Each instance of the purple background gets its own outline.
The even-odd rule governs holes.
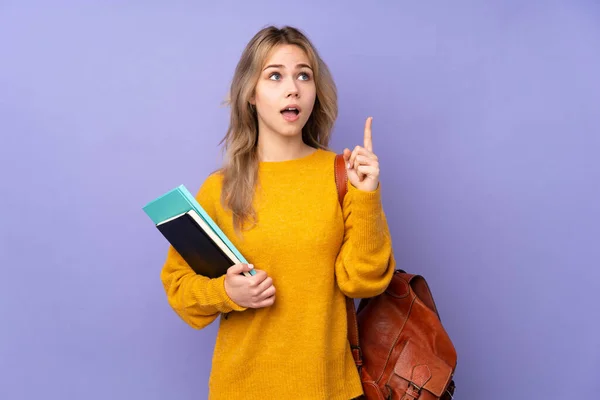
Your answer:
[[[456,400],[596,398],[600,390],[600,308],[598,304],[600,249],[600,78],[600,6],[594,1],[546,2],[403,2],[368,7],[364,1],[259,2],[166,2],[92,3],[0,2],[0,171],[2,184],[0,246],[0,399],[205,399],[216,324],[201,332],[190,329],[169,308],[158,276],[168,247],[140,208],[149,200],[180,183],[195,191],[221,158],[217,145],[226,130],[228,109],[220,106],[242,48],[256,31],[268,23],[297,25],[308,33],[332,69],[339,88],[340,112],[332,146],[335,151],[361,143],[364,117],[374,115],[374,147],[382,161],[383,192],[399,265],[428,278],[446,327],[459,351]]]

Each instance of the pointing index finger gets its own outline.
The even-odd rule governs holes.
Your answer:
[[[372,132],[371,128],[372,122],[373,117],[368,117],[365,124],[364,133],[364,148],[369,151],[371,152],[373,151],[372,138]]]

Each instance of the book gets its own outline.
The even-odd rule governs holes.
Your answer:
[[[184,185],[180,185],[148,203],[144,208],[144,210],[154,223],[157,224],[167,219],[186,212],[192,209],[196,211],[199,215],[212,229],[230,249],[242,263],[247,263],[247,261],[231,242],[218,226],[195,199],[195,198]]]
[[[213,278],[223,275],[231,265],[248,262],[196,200],[183,184],[150,201],[143,209],[156,227],[188,264],[197,274]],[[252,270],[243,274],[249,276],[255,275],[256,271]]]
[[[186,261],[197,274],[211,278],[216,278],[222,275],[226,274],[227,269],[232,265],[239,262],[235,256],[218,238],[193,209],[187,212],[158,223],[156,227]]]

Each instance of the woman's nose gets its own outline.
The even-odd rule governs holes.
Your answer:
[[[288,83],[286,87],[286,94],[285,92],[286,97],[294,96],[298,96],[299,93],[297,84],[295,80],[291,79]]]

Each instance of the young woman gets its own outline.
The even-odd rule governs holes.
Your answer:
[[[395,266],[390,235],[381,202],[378,159],[373,151],[370,118],[366,121],[363,146],[343,150],[349,181],[343,208],[339,206],[334,175],[334,152],[327,149],[332,127],[337,116],[336,88],[327,67],[309,40],[298,29],[268,27],[258,32],[247,45],[236,68],[230,92],[231,112],[230,126],[225,137],[226,161],[223,168],[207,177],[195,197],[252,265],[232,265],[226,275],[216,279],[196,275],[175,250],[170,248],[161,276],[170,306],[190,327],[202,329],[220,316],[220,325],[215,347],[209,387],[209,399],[255,399],[348,400],[362,395],[362,388],[347,339],[345,296],[356,298],[372,297],[383,292],[391,279]],[[241,273],[255,268],[257,274],[249,278]]]

